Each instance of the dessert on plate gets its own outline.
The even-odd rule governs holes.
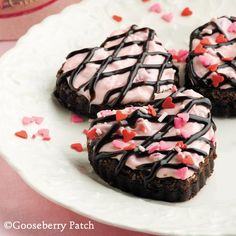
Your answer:
[[[135,106],[117,110],[104,110],[99,112],[86,133],[88,142],[88,153],[90,162],[97,174],[103,179],[111,185],[125,191],[141,197],[173,202],[178,202],[187,200],[195,196],[200,189],[205,185],[207,179],[213,171],[214,163],[216,156],[215,129],[216,129],[211,116],[211,104],[210,100],[192,90],[186,90],[182,88],[177,91],[175,85],[169,90],[155,95],[155,99],[145,106]]]
[[[162,45],[154,30],[146,27],[141,29],[134,25],[125,30],[120,30],[115,32],[102,43],[100,47],[88,48],[75,51],[69,54],[66,61],[58,72],[56,88],[54,94],[59,102],[69,109],[78,114],[90,117],[96,117],[97,112],[108,109],[121,109],[128,106],[141,106],[147,104],[154,99],[155,94],[169,89],[178,81],[177,69],[171,62],[172,57]]]
[[[236,17],[228,17],[225,16],[216,18],[194,30],[191,35],[190,40],[190,53],[187,60],[186,73],[186,86],[195,90],[211,100],[212,104],[212,111],[213,115],[227,117],[236,115]]]

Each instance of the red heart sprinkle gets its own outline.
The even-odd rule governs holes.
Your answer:
[[[28,137],[28,135],[26,131],[24,130],[22,130],[17,132],[14,134],[18,137],[19,137],[23,139],[27,139]]]
[[[213,75],[211,78],[213,86],[216,87],[218,87],[220,83],[224,81],[224,77],[220,75]]]
[[[122,111],[117,111],[116,114],[116,121],[119,121],[117,122],[124,120],[128,117],[128,115],[121,112]]]
[[[216,37],[216,41],[215,39],[216,43],[223,43],[228,42],[227,38],[225,38],[225,36],[226,35],[220,34]]]
[[[117,15],[113,15],[112,18],[114,20],[118,22],[121,22],[122,21],[122,17]]]
[[[181,16],[188,16],[192,15],[192,12],[189,7],[187,7],[183,9],[181,13]]]
[[[135,144],[131,144],[127,146],[122,149],[127,151],[129,150],[133,150],[137,147],[136,146]]]
[[[157,113],[153,106],[152,105],[148,105],[148,114],[153,115],[151,116],[156,116],[157,114]]]
[[[135,132],[124,129],[122,132],[123,137],[123,141],[126,142],[128,142],[133,139],[136,135],[136,133]]]
[[[87,134],[86,133],[88,139],[91,140],[92,140],[96,139],[97,135],[96,130],[96,128],[93,129],[88,131]]]
[[[194,163],[192,158],[191,155],[187,155],[182,161],[184,164],[189,165],[193,165]]]
[[[171,101],[173,101],[172,97],[167,97],[162,104],[162,108],[167,109],[176,107],[175,106],[175,104]]]
[[[144,3],[151,1],[149,0],[142,0]]]
[[[182,149],[186,149],[187,147],[188,146],[184,143],[182,142],[184,141],[178,141],[176,144],[176,146]]]
[[[213,72],[215,72],[218,68],[218,64],[213,64],[209,66],[208,65],[208,69]]]
[[[211,45],[211,44],[208,38],[203,38],[200,42],[200,44],[205,45],[203,46],[207,45]]]
[[[222,58],[223,61],[231,61],[235,59],[232,57],[228,57],[226,58]]]
[[[70,147],[78,152],[83,152],[83,148],[81,144],[79,143],[74,143],[73,145],[72,143]]]
[[[207,51],[206,50],[203,46],[202,44],[198,44],[196,48],[194,49],[194,53],[197,54],[203,54]]]

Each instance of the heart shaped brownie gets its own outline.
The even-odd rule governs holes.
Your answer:
[[[155,95],[155,99],[146,106],[138,107],[130,107],[120,110],[106,110],[98,112],[98,118],[93,121],[89,130],[87,131],[89,160],[91,164],[98,175],[111,185],[141,197],[149,198],[173,202],[184,201],[189,199],[195,195],[202,187],[212,172],[216,155],[215,150],[215,126],[212,120],[210,111],[211,107],[210,100],[191,90],[187,90],[181,89],[177,91],[174,89]]]
[[[56,89],[54,93],[57,99],[65,106],[75,113],[91,117],[95,117],[100,110],[111,109],[121,109],[127,106],[139,106],[147,104],[154,99],[155,94],[170,89],[177,79],[177,69],[171,62],[171,56],[162,45],[155,32],[149,28],[139,28],[134,25],[126,30],[120,30],[115,32],[103,42],[100,47],[88,48],[72,52],[67,56],[67,60],[58,73]]]
[[[186,86],[194,89],[211,100],[213,107],[212,111],[213,115],[222,116],[236,116],[236,17],[226,17],[224,16],[213,20],[198,28],[192,32],[190,40],[190,53],[187,60],[186,75]]]

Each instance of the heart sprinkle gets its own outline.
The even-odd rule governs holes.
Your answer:
[[[122,132],[123,137],[123,141],[126,142],[128,142],[133,139],[136,135],[136,133],[135,132],[124,129]]]
[[[211,78],[212,82],[212,83],[215,88],[218,87],[220,83],[224,81],[224,77],[220,75],[215,74],[214,76],[213,74]]]
[[[149,114],[155,117],[156,115],[157,117],[157,112],[156,111],[152,105],[148,105],[148,114]]]
[[[122,21],[122,17],[117,15],[113,15],[112,18],[114,20],[117,22],[121,22]]]
[[[171,22],[173,19],[173,13],[168,13],[163,15],[162,16],[161,18],[165,21],[168,22]]]
[[[194,53],[197,54],[203,54],[207,51],[206,50],[203,46],[202,44],[198,44],[196,48],[194,49]]]
[[[83,152],[83,147],[81,143],[75,143],[70,145],[71,149],[73,149],[78,152]]]
[[[96,139],[97,135],[96,128],[93,129],[86,132],[88,133],[86,135],[89,140],[92,140]]]
[[[216,37],[216,41],[215,39],[216,43],[220,43],[218,44],[228,42],[227,38],[224,36],[226,35],[220,34]]]
[[[188,146],[184,143],[182,142],[184,141],[178,141],[176,144],[176,146],[182,149],[186,149],[187,147]]]
[[[193,14],[193,12],[189,9],[191,8],[187,7],[183,9],[181,13],[181,16],[189,16]]]
[[[72,114],[71,117],[71,122],[74,123],[80,123],[84,122],[84,119],[81,117],[75,114]]]
[[[174,118],[174,124],[175,128],[179,129],[180,128],[181,128],[188,122],[189,118],[189,114],[187,113],[180,113],[176,115],[178,116]]]
[[[19,137],[23,139],[27,139],[28,137],[28,135],[26,131],[24,130],[22,130],[17,132],[14,134],[18,137]]]
[[[211,64],[213,65],[209,65],[207,68],[212,72],[213,72],[217,71],[218,67],[218,64]]]
[[[128,116],[129,115],[125,114],[118,110],[116,113],[116,121],[118,121],[118,122],[126,119]]]
[[[160,3],[156,3],[152,5],[149,9],[150,12],[157,13],[161,13],[162,10],[161,7]]]
[[[173,101],[172,97],[167,97],[162,104],[162,108],[167,109],[175,108],[175,104],[171,101]]]
[[[204,45],[202,46],[210,45],[211,45],[211,44],[208,38],[203,38],[200,42],[200,44]]]

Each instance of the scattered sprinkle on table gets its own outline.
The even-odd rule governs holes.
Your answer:
[[[156,3],[152,5],[151,5],[149,9],[150,12],[157,13],[161,13],[162,9],[160,3]]]
[[[72,114],[71,117],[71,122],[74,123],[80,123],[84,122],[84,119],[81,117],[75,114]]]
[[[181,16],[189,16],[193,14],[192,10],[188,7],[187,7],[183,9],[181,13]]]
[[[27,139],[28,137],[28,135],[26,131],[24,130],[22,130],[17,132],[14,134],[18,137],[23,139]]]
[[[174,16],[173,13],[166,13],[168,14],[163,14],[161,18],[165,21],[169,23],[170,22],[172,21]]]
[[[118,22],[121,22],[122,21],[122,17],[118,15],[114,15],[113,14],[112,19]]]
[[[78,152],[83,152],[84,148],[83,150],[83,147],[81,143],[74,143],[70,145],[71,149],[72,149]]]
[[[23,125],[27,125],[32,123],[34,122],[39,125],[43,122],[44,118],[39,116],[26,117],[26,116],[22,118],[22,123]]]

